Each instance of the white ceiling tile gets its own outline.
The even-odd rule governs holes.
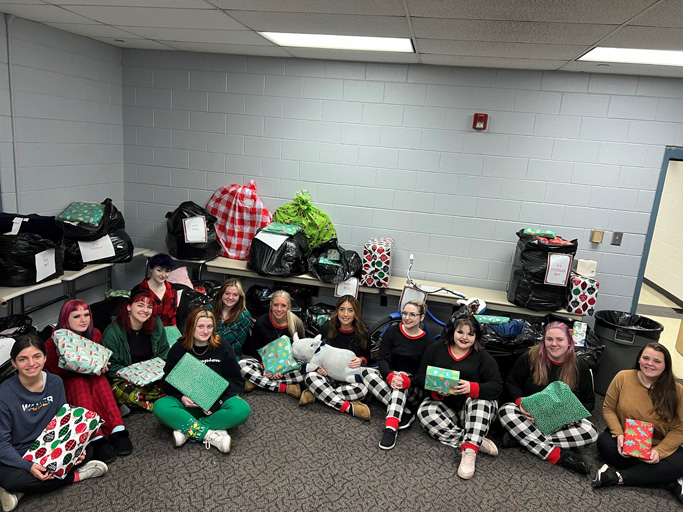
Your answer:
[[[171,41],[222,44],[257,45],[274,45],[270,41],[254,32],[246,30],[239,31],[225,30],[174,29],[147,27],[121,27],[129,32],[145,38]]]
[[[632,25],[637,25],[657,27],[668,27],[683,28],[683,3],[679,0],[668,0],[663,2],[644,14],[639,16],[630,23]]]
[[[100,37],[94,37],[92,38],[106,43],[123,48],[149,49],[160,50],[172,50],[174,49],[155,41],[144,39],[138,39],[130,38],[124,39],[124,43],[116,40],[120,38]]]
[[[61,23],[49,23],[49,25],[64,31],[89,37],[120,38],[131,38],[135,37],[131,33],[112,26],[100,24],[83,24]]]
[[[388,37],[410,37],[410,31],[405,17],[344,15],[328,14],[304,14],[284,13],[244,12],[230,11],[233,17],[248,27],[260,31],[271,31],[316,34],[333,34]]]
[[[296,57],[318,59],[372,62],[412,63],[419,63],[417,55],[413,53],[381,52],[322,49],[304,48],[289,48],[288,50]]]
[[[564,66],[562,70],[571,71],[578,71],[590,73],[620,74],[625,75],[663,76],[666,77],[683,77],[683,67],[630,64],[611,63],[607,65],[595,62],[573,61]]]
[[[82,23],[80,24],[94,23],[94,21],[59,7],[46,4],[39,5],[35,4],[22,4],[0,3],[0,12],[13,15],[33,21],[41,22]]]
[[[429,18],[413,18],[412,22],[416,38],[516,42],[560,44],[592,44],[615,29],[613,25],[577,24],[564,24],[540,22],[441,19]]]
[[[508,0],[407,0],[410,17],[458,18],[463,19],[483,19],[560,22],[622,24],[658,0],[516,0],[512,1]]]
[[[389,15],[406,15],[401,0],[337,0],[333,1],[325,0],[285,0],[286,4],[281,0],[206,0],[222,9],[252,11],[279,12],[286,11],[292,13],[313,13],[346,14]]]
[[[586,46],[566,45],[552,45],[474,41],[452,41],[428,39],[418,39],[417,46],[419,54],[436,54],[495,57],[530,59],[564,59],[569,60],[584,54],[590,47]]]
[[[291,57],[292,55],[278,46],[233,45],[227,44],[196,43],[188,42],[165,41],[159,41],[172,48],[185,51],[245,55],[269,56],[276,57]]]
[[[103,6],[132,7],[178,8],[199,9],[212,9],[213,7],[203,0],[43,0],[47,3],[66,6],[75,5]]]
[[[600,46],[605,47],[636,48],[640,48],[670,50],[679,50],[683,49],[683,29],[675,28],[662,28],[631,26],[626,26],[607,38],[600,42]]]
[[[239,30],[245,28],[223,12],[218,10],[180,9],[133,7],[92,6],[69,6],[70,10],[103,23],[118,26],[137,26],[179,28],[216,29]]]
[[[567,62],[563,60],[516,59],[507,58],[487,57],[461,56],[437,55],[426,54],[428,55],[421,55],[421,59],[424,64],[451,66],[484,67],[508,69],[555,70]]]

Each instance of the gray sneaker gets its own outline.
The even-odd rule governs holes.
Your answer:
[[[78,469],[79,481],[87,480],[87,479],[100,477],[108,472],[108,466],[104,463],[100,461],[96,460],[92,460]]]
[[[23,495],[23,493],[11,493],[0,487],[0,502],[2,506],[2,510],[5,512],[9,512],[15,509],[19,501]]]

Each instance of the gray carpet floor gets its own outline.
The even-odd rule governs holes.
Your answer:
[[[300,408],[293,397],[256,390],[244,396],[253,411],[247,423],[232,431],[233,447],[231,454],[223,454],[212,448],[208,451],[200,443],[188,442],[181,448],[173,448],[171,441],[171,431],[158,423],[151,413],[137,412],[125,420],[134,443],[135,453],[112,463],[108,474],[47,495],[24,497],[17,510],[96,511],[288,511],[527,511],[674,511],[683,508],[665,489],[623,488],[592,489],[588,477],[580,476],[540,460],[519,448],[501,449],[498,458],[479,455],[473,480],[463,481],[456,474],[460,456],[456,451],[429,438],[417,422],[411,429],[401,431],[395,448],[390,451],[380,450],[377,445],[383,428],[384,407],[374,400],[370,404],[373,417],[369,423],[338,412],[319,403]],[[582,450],[594,469],[600,466],[596,448],[592,446]],[[599,412],[593,419],[601,432],[605,425]],[[603,400],[600,396],[595,411],[600,411]]]

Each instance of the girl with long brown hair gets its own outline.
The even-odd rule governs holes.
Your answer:
[[[237,279],[232,278],[225,281],[219,290],[215,300],[208,309],[213,311],[217,321],[216,332],[223,340],[231,345],[238,361],[242,358],[243,347],[251,331],[252,322],[250,313],[246,310],[246,297],[241,282]]]
[[[215,330],[215,318],[212,312],[205,308],[200,307],[192,311],[187,319],[184,334],[170,350],[164,371],[166,376],[170,373],[184,355],[189,354],[197,359],[228,381],[228,386],[209,411],[204,411],[192,400],[167,383],[162,386],[167,395],[156,402],[153,413],[161,423],[173,429],[173,442],[176,447],[182,446],[188,438],[204,442],[207,449],[212,445],[224,453],[230,452],[231,446],[231,438],[227,430],[245,423],[250,413],[249,405],[241,399],[238,394],[243,387],[243,382],[234,352],[230,344],[222,340]]]
[[[507,431],[503,439],[503,447],[509,447],[519,443],[536,456],[569,470],[588,475],[589,467],[585,460],[577,453],[568,450],[596,442],[597,432],[593,424],[586,419],[564,427],[550,435],[543,434],[534,426],[534,419],[521,405],[521,399],[543,390],[550,382],[561,381],[566,383],[589,412],[594,408],[595,400],[591,373],[586,363],[576,357],[573,340],[568,326],[562,322],[551,322],[545,328],[543,341],[529,350],[517,360],[506,381],[506,391],[513,402],[504,404],[499,411],[500,422]]]

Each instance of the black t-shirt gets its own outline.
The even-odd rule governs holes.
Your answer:
[[[148,360],[153,359],[154,355],[152,347],[151,335],[144,334],[140,331],[134,331],[126,335],[130,350],[132,364]]]

